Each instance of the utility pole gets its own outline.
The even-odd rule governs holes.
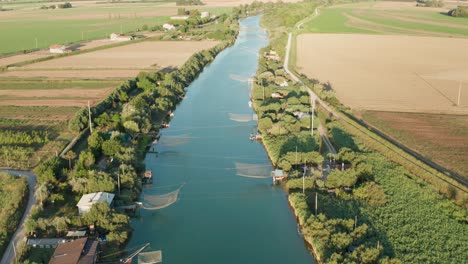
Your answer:
[[[318,194],[316,191],[315,202],[315,216],[317,216],[318,206]]]
[[[118,186],[119,196],[121,192],[120,191],[120,176],[117,172],[118,180]]]
[[[461,80],[459,83],[458,95],[458,99],[457,106],[460,106],[461,90],[462,86]]]
[[[297,163],[298,155],[297,151],[297,147],[296,145],[295,158],[295,166]]]
[[[263,102],[265,99],[265,86],[263,85],[263,81],[262,81],[263,95]]]
[[[312,137],[313,135],[314,124],[314,120],[315,104],[315,99],[313,99],[312,102],[312,117],[311,132]]]
[[[307,168],[305,163],[304,164],[303,180],[303,194],[305,194],[305,180],[306,168]]]
[[[89,121],[90,133],[92,133],[92,126],[91,113],[90,106],[90,102],[88,99],[88,105]]]

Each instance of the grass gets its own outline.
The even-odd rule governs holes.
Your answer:
[[[467,25],[468,21],[458,18],[450,17],[437,11],[425,10],[389,10],[363,9],[362,3],[353,7],[347,6],[347,8],[328,8],[320,9],[320,15],[304,23],[301,33],[365,33],[369,34],[382,33],[394,34],[399,33],[407,34],[416,31],[425,31],[423,33],[429,35],[434,35],[447,34],[468,36],[468,30],[465,28],[457,28],[456,25]],[[378,29],[372,30],[367,30],[356,25],[347,24],[349,19],[344,15],[347,14],[363,20],[377,24]],[[387,17],[383,18],[382,15],[395,15],[418,20],[417,22],[413,22],[403,21],[393,17]],[[454,25],[453,27],[446,25],[437,25],[427,24],[424,22],[431,23],[437,22],[446,23],[450,23]]]
[[[106,38],[113,32],[125,32],[134,31],[144,25],[153,26],[164,22],[169,18],[165,17],[155,17],[153,18],[137,18],[115,19],[80,19],[69,20],[65,19],[61,20],[39,21],[32,19],[26,19],[14,21],[0,21],[0,30],[3,36],[3,40],[0,46],[0,55],[26,50],[31,50],[36,48],[36,37],[38,42],[38,48],[45,48],[53,44],[62,44],[76,42],[83,40]]]
[[[22,117],[19,119],[38,119],[40,120],[49,119],[52,117],[63,117],[67,119],[75,114],[80,108],[78,107],[59,107],[37,106],[0,106],[0,118],[13,119],[18,119],[18,115]]]
[[[97,89],[102,88],[115,87],[119,85],[121,81],[110,81],[88,80],[79,81],[71,80],[51,80],[47,81],[35,80],[22,79],[17,81],[8,81],[0,80],[0,90],[45,90],[68,89]]]
[[[313,19],[303,24],[303,32],[318,33],[374,33],[374,32],[366,30],[351,27],[346,25],[347,19],[343,14],[344,11],[349,11],[352,9],[320,9],[319,15]]]
[[[366,111],[363,115],[364,120],[405,145],[417,151],[426,157],[447,168],[458,173],[468,179],[468,160],[466,154],[468,151],[468,116],[445,115],[410,113],[401,113],[370,111]]]

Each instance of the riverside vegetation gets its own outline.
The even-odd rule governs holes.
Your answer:
[[[27,202],[28,192],[27,183],[25,178],[21,178],[5,173],[0,172],[0,252],[4,251],[8,245],[7,243],[15,231],[18,225]]]
[[[80,142],[62,157],[53,157],[39,165],[35,170],[39,187],[37,189],[38,204],[32,209],[32,217],[27,220],[26,225],[27,232],[38,237],[51,237],[63,235],[65,231],[95,224],[97,233],[106,235],[107,241],[100,259],[105,260],[124,246],[131,232],[128,215],[117,207],[134,204],[142,188],[142,174],[145,169],[142,161],[148,144],[152,142],[158,132],[169,119],[169,115],[185,95],[185,89],[214,58],[220,51],[233,44],[238,33],[238,16],[222,16],[222,19],[228,19],[229,23],[223,23],[225,40],[209,50],[205,50],[195,54],[180,68],[169,73],[157,72],[142,72],[135,78],[125,82],[100,103],[91,108],[93,119],[91,134],[88,128],[89,121],[87,109],[80,109],[69,122],[69,130],[82,135]],[[114,203],[116,210],[104,203],[94,205],[90,212],[77,216],[76,204],[83,193],[103,191],[117,193]],[[30,247],[21,260],[25,263],[34,263],[48,260],[47,253],[38,253]]]
[[[264,138],[263,143],[274,164],[288,172],[290,176],[285,186],[289,191],[289,200],[298,219],[304,238],[312,247],[313,252],[319,262],[328,263],[382,263],[433,262],[456,263],[463,262],[468,256],[464,250],[468,245],[466,238],[468,217],[465,209],[458,206],[438,192],[434,191],[433,185],[426,183],[421,177],[433,184],[426,172],[404,163],[399,166],[400,160],[395,155],[391,156],[383,148],[376,148],[375,138],[359,137],[355,128],[326,114],[323,109],[318,108],[318,120],[327,127],[328,135],[334,145],[339,151],[338,155],[323,154],[323,156],[310,153],[309,164],[316,168],[305,174],[305,192],[302,194],[303,180],[297,177],[303,175],[302,168],[307,152],[320,150],[320,141],[309,136],[306,144],[301,144],[296,140],[281,140],[281,136],[288,134],[288,138],[304,138],[306,126],[298,125],[299,120],[293,120],[287,109],[294,105],[289,100],[295,96],[299,103],[304,102],[302,110],[307,107],[307,100],[298,98],[294,95],[305,95],[299,86],[280,87],[275,81],[279,78],[287,78],[283,73],[280,62],[273,62],[261,57],[253,92],[254,105],[259,117],[259,130]],[[272,5],[261,5],[265,12],[262,21],[270,36],[270,46],[264,52],[272,48],[283,56],[288,31],[293,29],[294,25],[312,13],[314,3],[285,4],[280,3]],[[340,111],[347,111],[347,108],[341,105],[331,89],[314,81],[308,81],[320,97]],[[327,160],[337,168],[322,176],[322,160]],[[282,92],[284,99],[274,99],[269,96],[273,91]],[[451,197],[459,196],[455,190],[449,190]],[[298,145],[298,159],[295,154],[295,145]],[[263,97],[263,89],[267,96]]]

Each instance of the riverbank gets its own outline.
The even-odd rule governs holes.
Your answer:
[[[146,166],[151,169],[158,184],[144,190],[145,197],[152,197],[169,192],[183,185],[174,204],[159,211],[141,210],[139,218],[131,220],[134,232],[128,248],[147,242],[151,243],[153,249],[162,249],[165,262],[178,263],[194,262],[199,263],[273,263],[281,262],[300,263],[312,263],[313,259],[297,231],[294,216],[289,210],[287,199],[283,190],[271,186],[271,166],[263,146],[250,141],[249,137],[255,125],[252,111],[247,104],[249,99],[248,78],[254,74],[258,66],[257,53],[266,43],[267,37],[259,24],[259,17],[250,17],[241,21],[241,30],[235,44],[221,53],[188,89],[187,97],[174,113],[174,117],[169,128],[163,131],[158,146],[158,157],[148,153],[145,162]]]
[[[179,103],[185,98],[186,89],[215,58],[219,53],[233,44],[239,32],[238,20],[226,14],[222,28],[226,39],[215,47],[193,54],[184,65],[169,72],[143,72],[133,79],[125,82],[101,102],[90,108],[91,113],[86,109],[78,111],[75,116],[69,123],[69,129],[78,132],[86,130],[90,123],[88,118],[92,117],[92,127],[90,135],[82,138],[73,149],[68,151],[61,157],[53,157],[40,165],[35,170],[40,188],[37,192],[40,198],[40,204],[34,206],[32,216],[26,223],[27,234],[45,238],[63,236],[65,231],[91,225],[95,225],[95,233],[107,239],[100,260],[112,260],[125,246],[132,233],[127,208],[134,206],[143,189],[143,174],[147,169],[142,162],[145,156],[146,146],[156,138],[162,128],[166,127]],[[90,212],[77,216],[76,204],[82,195],[95,192],[106,192],[116,194],[112,208],[106,204],[100,204],[92,207]],[[49,254],[33,252],[27,254],[21,261],[48,261]],[[97,238],[94,234],[91,238]],[[64,195],[71,193],[75,195]]]

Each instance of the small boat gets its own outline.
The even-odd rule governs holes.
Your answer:
[[[252,101],[249,101],[248,104],[251,109],[252,107]]]

